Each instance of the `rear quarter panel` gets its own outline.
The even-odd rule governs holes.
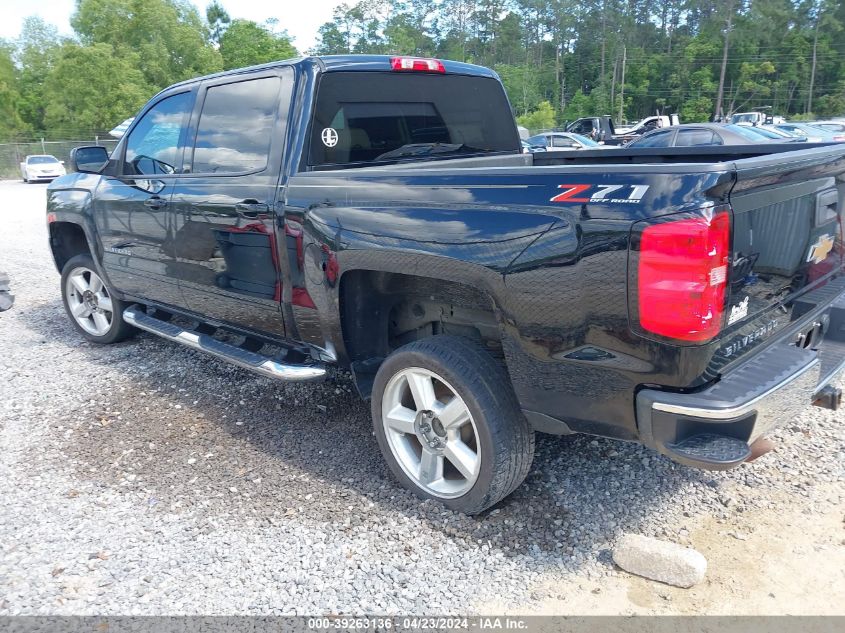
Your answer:
[[[632,398],[636,385],[644,383],[681,384],[707,365],[692,361],[684,349],[672,350],[631,333],[627,305],[627,249],[632,222],[657,215],[712,206],[725,200],[733,178],[727,169],[702,170],[700,166],[628,166],[602,172],[586,167],[533,167],[365,169],[297,174],[288,183],[285,211],[287,225],[303,232],[303,270],[300,279],[314,306],[293,306],[299,336],[318,345],[330,340],[345,359],[339,312],[338,285],[327,280],[323,267],[327,248],[335,256],[339,276],[351,270],[372,270],[410,274],[466,284],[483,291],[490,298],[500,324],[508,368],[520,402],[527,412],[564,421],[571,429],[624,438],[636,437]],[[589,346],[603,350],[602,358],[587,360],[578,352]],[[560,200],[571,185],[582,185],[582,193]]]

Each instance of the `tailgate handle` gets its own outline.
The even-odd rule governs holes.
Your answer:
[[[817,194],[816,201],[816,227],[836,219],[838,210],[838,192],[835,188]]]

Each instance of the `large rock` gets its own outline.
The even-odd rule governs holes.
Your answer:
[[[707,563],[703,555],[696,550],[656,539],[634,534],[625,534],[613,550],[613,560],[621,568],[631,573],[679,587],[688,588],[700,582],[706,573]]]
[[[14,300],[14,296],[10,294],[9,279],[6,273],[0,272],[0,311],[5,311],[12,307]]]

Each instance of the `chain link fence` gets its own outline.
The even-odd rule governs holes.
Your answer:
[[[89,145],[100,145],[106,147],[111,152],[117,144],[117,139],[106,137],[94,137],[89,139],[77,140],[47,141],[43,139],[38,141],[10,143],[0,143],[0,179],[17,179],[21,178],[20,164],[28,155],[47,154],[55,156],[58,160],[67,162],[72,148]]]

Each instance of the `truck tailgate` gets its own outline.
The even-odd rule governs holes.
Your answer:
[[[722,337],[734,336],[750,323],[776,330],[800,315],[791,313],[800,297],[825,284],[841,270],[843,263],[843,202],[845,198],[845,145],[841,147],[827,147],[736,161],[736,182],[730,194],[730,202],[733,209],[733,259],[731,269],[726,328]],[[765,317],[779,314],[777,324]]]

